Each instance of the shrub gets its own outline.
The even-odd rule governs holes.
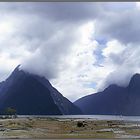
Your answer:
[[[84,126],[83,122],[77,122],[77,127],[84,127]]]
[[[13,108],[9,107],[5,109],[4,114],[9,117],[13,117],[16,118],[17,117],[16,112],[17,111]]]

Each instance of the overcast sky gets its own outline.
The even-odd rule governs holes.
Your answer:
[[[55,87],[66,97],[72,101],[74,101],[80,97],[102,90],[110,84],[117,84],[121,86],[127,86],[131,77],[135,72],[140,73],[140,3],[121,3],[93,3],[87,2],[61,3],[38,3],[29,2],[21,3],[16,3],[12,2],[4,3],[0,2],[0,7],[0,77],[0,81],[5,80],[17,65],[21,63],[21,68],[31,73],[37,74],[46,77],[52,84]]]

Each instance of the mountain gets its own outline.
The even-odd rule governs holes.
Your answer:
[[[17,110],[17,114],[24,115],[59,115],[66,114],[64,115],[73,114],[81,114],[81,110],[67,99],[68,98],[63,97],[50,83],[46,78],[38,76],[38,75],[31,74],[22,70],[19,69],[19,65],[12,73],[4,82],[0,83],[0,110],[1,114],[6,108],[11,107]]]
[[[81,98],[74,102],[74,104],[78,106],[83,112],[84,114],[88,114],[107,115],[126,115],[131,116],[136,115],[140,115],[140,74],[137,74],[133,75],[127,87],[122,87],[115,85],[111,85],[107,87],[104,91],[86,96]]]

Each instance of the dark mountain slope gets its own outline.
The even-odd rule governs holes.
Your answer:
[[[76,101],[75,104],[76,105],[85,113],[83,114],[93,114],[112,115],[140,115],[140,76],[139,74],[135,74],[131,79],[129,84],[126,88],[124,87],[120,87],[116,85],[111,85],[103,91],[101,92],[86,96]]]
[[[0,89],[0,109],[2,113],[4,109],[8,107],[12,107],[16,109],[18,114],[29,115],[52,115],[71,114],[81,114],[81,112],[79,108],[74,105],[60,94],[56,89],[52,87],[48,80],[42,77],[28,73],[22,70],[19,70],[19,66],[18,66],[6,81],[1,84]],[[62,104],[58,103],[59,98],[53,98],[54,94],[60,97],[61,97],[61,100],[66,104]]]

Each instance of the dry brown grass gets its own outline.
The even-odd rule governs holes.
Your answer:
[[[140,136],[140,127],[135,123],[137,122],[124,122],[126,123],[119,121],[102,121],[94,120],[80,121],[85,125],[81,127],[76,126],[78,121],[74,119],[69,120],[65,119],[47,118],[18,118],[16,119],[4,119],[0,120],[0,138],[64,138],[62,139],[69,138],[110,138],[123,137],[123,135],[131,135],[131,136],[135,135]],[[124,133],[119,133],[119,132],[123,132]]]

